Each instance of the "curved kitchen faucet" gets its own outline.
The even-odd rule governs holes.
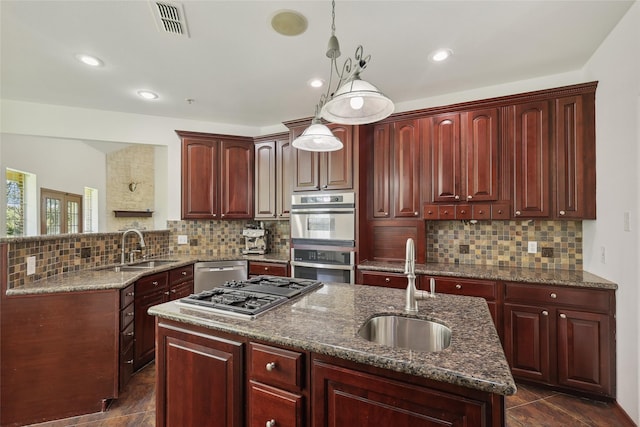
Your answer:
[[[431,294],[425,291],[417,290],[415,286],[415,245],[413,239],[408,238],[406,244],[405,270],[408,280],[408,285],[406,291],[406,297],[405,312],[412,314],[418,314],[418,306],[417,301],[430,297],[434,297],[433,282],[431,288]]]
[[[139,230],[135,229],[129,229],[125,230],[122,237],[121,254],[121,264],[124,265],[125,263],[125,240],[126,236],[130,233],[134,233],[138,235],[140,240],[140,248],[145,248],[145,243],[144,238],[142,234]]]

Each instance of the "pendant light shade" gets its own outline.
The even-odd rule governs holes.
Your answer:
[[[297,138],[292,143],[293,147],[301,150],[321,152],[337,151],[343,148],[343,144],[338,138],[334,136],[330,129],[325,125],[314,119],[311,125]]]
[[[321,108],[321,117],[330,122],[335,123],[349,125],[356,125],[372,123],[383,119],[389,116],[394,110],[394,105],[392,101],[383,94],[373,85],[363,80],[362,81],[357,73],[352,79],[348,81],[340,87],[329,101]]]

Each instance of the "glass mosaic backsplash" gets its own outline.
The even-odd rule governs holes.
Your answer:
[[[426,238],[427,262],[442,263],[477,264],[499,266],[551,269],[581,270],[583,262],[582,242],[582,221],[558,221],[527,220],[523,221],[480,221],[474,224],[469,221],[426,221]],[[537,242],[537,252],[533,254],[528,253],[528,242]],[[543,253],[552,256],[545,257]]]

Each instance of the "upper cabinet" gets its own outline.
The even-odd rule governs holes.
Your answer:
[[[315,152],[293,149],[293,191],[342,190],[348,190],[353,189],[354,169],[354,155],[353,126],[334,124],[327,124],[332,133],[343,143],[343,148],[339,150],[330,152]],[[309,123],[291,128],[291,141],[298,137],[307,127]]]
[[[182,219],[248,219],[253,217],[254,148],[252,140],[248,138],[181,131],[176,131],[182,139]]]
[[[256,139],[255,147],[255,219],[285,219],[289,218],[291,202],[292,182],[292,171],[293,149],[290,142],[288,133],[267,136]]]

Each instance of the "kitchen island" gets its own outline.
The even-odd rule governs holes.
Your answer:
[[[157,425],[287,425],[340,426],[363,425],[426,426],[441,423],[460,426],[501,426],[505,424],[504,396],[515,394],[516,387],[485,301],[480,298],[441,294],[419,302],[419,317],[444,324],[452,330],[450,347],[438,352],[422,352],[372,343],[358,335],[358,329],[371,317],[381,314],[404,315],[405,291],[396,289],[330,283],[311,293],[270,310],[254,320],[245,320],[188,308],[171,302],[151,307],[149,313],[156,316]]]

